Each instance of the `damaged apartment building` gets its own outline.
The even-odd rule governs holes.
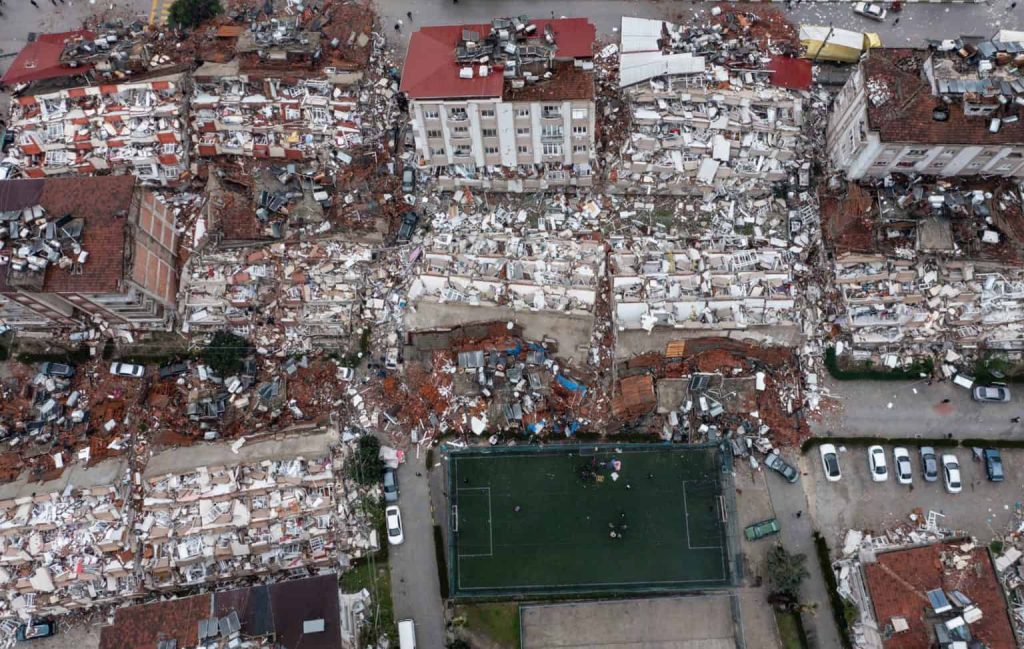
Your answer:
[[[809,163],[801,158],[802,97],[795,91],[769,84],[773,77],[768,67],[774,57],[752,41],[727,36],[723,25],[676,25],[665,21],[623,17],[619,63],[619,86],[629,110],[628,132],[621,135],[622,150],[610,155],[609,186],[612,192],[684,195],[726,191],[762,195],[769,191],[772,183],[809,174]],[[785,64],[799,67],[808,63],[786,58]]]
[[[408,99],[416,150],[416,167],[436,177],[438,190],[472,187],[495,191],[522,192],[554,188],[591,186],[595,138],[595,87],[593,65],[595,26],[584,18],[532,20],[524,16],[482,24],[424,27],[412,34],[402,74],[401,90]]]
[[[10,148],[9,158],[25,177],[42,178],[62,175],[131,174],[147,185],[173,187],[179,183],[188,167],[183,87],[183,74],[173,74],[142,81],[125,81],[20,95],[12,104],[8,127],[15,135],[15,145]]]
[[[0,292],[0,320],[5,325],[52,336],[55,327],[77,329],[98,327],[103,330],[168,330],[174,321],[178,277],[177,234],[174,209],[160,196],[141,187],[132,175],[0,181]]]
[[[823,202],[823,229],[835,255],[835,285],[841,295],[844,310],[835,319],[856,347],[948,343],[963,348],[982,347],[1008,349],[1024,349],[1024,231],[1020,230],[1021,208],[1020,187],[1010,181],[909,183],[898,179],[874,190],[850,183],[845,196]]]
[[[229,62],[206,62],[195,72],[191,108],[192,137],[196,153],[203,158],[226,155],[297,160],[324,158],[345,162],[348,158],[345,150],[362,144],[359,90],[353,86],[363,78],[363,72],[325,65],[321,58],[323,48],[337,48],[337,43],[324,42],[320,32],[304,30],[299,18],[281,17],[253,25],[238,35],[235,58]],[[366,49],[370,36],[353,32],[354,43]]]
[[[827,154],[832,167],[850,179],[879,178],[894,173],[942,176],[980,175],[1024,178],[1024,123],[1019,119],[1024,100],[1024,41],[1008,40],[1021,34],[1000,32],[993,40],[960,39],[937,42],[930,50],[898,49],[872,49],[834,100],[827,130]]]

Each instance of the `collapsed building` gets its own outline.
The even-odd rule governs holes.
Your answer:
[[[148,185],[173,187],[180,183],[188,167],[188,155],[182,74],[173,74],[142,81],[113,83],[21,95],[12,105],[9,128],[16,135],[10,158],[25,177],[36,178],[64,175],[88,175],[96,173],[129,173]]]
[[[616,192],[641,192],[649,194],[701,194],[708,191],[728,191],[762,195],[769,191],[773,183],[801,176],[803,186],[809,183],[809,162],[803,159],[801,133],[804,116],[803,98],[796,92],[770,83],[784,83],[780,74],[777,80],[769,65],[773,60],[783,67],[800,68],[795,87],[806,89],[810,86],[810,63],[764,51],[755,41],[731,37],[723,25],[683,26],[658,20],[623,17],[618,79],[629,113],[629,125],[619,152],[609,152],[609,190]]]
[[[0,233],[4,242],[0,268],[0,317],[5,325],[52,335],[54,326],[78,328],[167,330],[173,322],[179,270],[175,210],[163,197],[140,187],[133,176],[105,176],[101,177],[0,181]]]
[[[524,16],[508,19],[496,19],[491,23],[420,28],[412,35],[402,75],[401,90],[408,99],[416,148],[416,166],[435,176],[439,190],[472,187],[495,191],[523,192],[570,186],[591,187],[596,123],[593,65],[594,25],[582,18],[531,21]]]
[[[942,41],[929,51],[902,48],[872,49],[835,98],[828,124],[827,154],[832,167],[851,179],[883,177],[891,173],[920,174],[940,176],[978,175],[1024,177],[1024,122],[1020,122],[1020,108],[1024,103],[1024,41],[1001,39],[1002,31],[992,40],[961,39]]]
[[[896,181],[875,189],[849,184],[844,195],[824,199],[822,220],[825,236],[835,253],[834,282],[841,301],[835,321],[858,350],[929,345],[939,342],[965,348],[1021,349],[1024,345],[1024,256],[1024,234],[1017,225],[1021,214],[1021,189],[1010,183],[914,183]]]

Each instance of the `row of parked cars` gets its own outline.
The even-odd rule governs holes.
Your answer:
[[[946,490],[950,493],[961,493],[963,486],[960,464],[956,454],[946,453],[938,456],[932,446],[921,446],[918,451],[921,476],[926,482],[937,482],[941,473]],[[873,482],[886,482],[889,478],[889,466],[887,456],[882,446],[874,445],[867,449],[868,468]],[[908,485],[913,484],[913,471],[910,451],[905,447],[895,447],[892,452],[893,471],[899,484]],[[825,476],[828,481],[835,482],[841,480],[842,476],[838,455],[835,445],[826,443],[819,446],[819,451]],[[981,453],[988,479],[994,482],[1001,482],[1005,478],[1000,451],[994,448],[984,448]]]
[[[146,367],[140,364],[113,362],[109,369],[110,375],[133,378],[142,378],[145,374]],[[46,376],[65,378],[71,378],[74,374],[74,366],[65,363],[51,362],[44,362],[39,367],[39,371]],[[189,368],[188,364],[183,362],[165,364],[159,367],[158,374],[161,379],[173,378],[188,372]]]

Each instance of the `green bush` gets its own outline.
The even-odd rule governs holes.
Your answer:
[[[440,525],[434,525],[433,527],[436,562],[439,579],[441,597],[446,601],[449,597],[449,583],[447,565],[447,554],[442,529]]]
[[[168,22],[174,26],[188,28],[194,27],[224,12],[219,0],[175,0],[169,9]]]
[[[766,570],[773,594],[780,594],[796,599],[799,595],[799,587],[802,582],[809,574],[806,568],[806,554],[791,554],[779,543],[769,553],[766,559]]]
[[[204,350],[202,356],[206,362],[216,374],[224,378],[234,375],[242,370],[244,358],[253,351],[247,340],[228,331],[216,331],[211,341]]]
[[[838,594],[838,586],[834,572],[832,568],[830,554],[827,542],[821,534],[815,531],[813,535],[820,567],[824,577],[834,619],[838,629],[841,643],[844,649],[852,649],[850,638],[850,627],[847,620],[847,608],[845,600]]]
[[[922,375],[931,376],[934,370],[934,364],[931,358],[916,361],[907,368],[885,369],[874,369],[872,364],[869,360],[857,368],[844,369],[839,366],[834,347],[828,347],[825,354],[825,364],[831,376],[838,380],[909,380],[920,379]]]
[[[380,481],[384,465],[379,457],[380,443],[378,439],[371,435],[365,435],[359,439],[356,453],[350,461],[347,468],[349,476],[358,483],[367,486],[374,485]]]

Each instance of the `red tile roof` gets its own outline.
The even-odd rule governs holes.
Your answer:
[[[65,41],[71,38],[80,37],[90,40],[96,39],[95,33],[85,30],[39,35],[36,40],[28,44],[23,48],[0,80],[5,85],[69,76],[82,75],[93,69],[91,64],[72,68],[61,64],[60,57],[63,51]]]
[[[455,61],[455,50],[464,29],[475,31],[485,36],[491,32],[491,24],[458,25],[422,27],[412,35],[404,64],[400,89],[412,99],[451,98],[501,97],[503,88],[502,72],[493,70],[485,77],[479,77],[476,73],[472,79],[459,78],[460,65]],[[537,33],[543,34],[546,25],[550,24],[554,32],[557,59],[588,58],[593,57],[593,47],[596,34],[595,26],[584,18],[561,19],[531,21],[537,28]]]
[[[80,275],[72,275],[69,271],[52,264],[47,267],[42,291],[60,293],[115,291],[124,275],[124,256],[126,241],[126,227],[136,179],[131,175],[111,176],[55,178],[42,180],[22,180],[0,181],[0,209],[13,210],[40,204],[51,218],[59,218],[65,215],[83,218],[82,248],[90,254]]]
[[[114,624],[101,629],[99,649],[155,649],[159,640],[176,640],[178,647],[195,647],[198,643],[198,621],[211,617],[211,594],[194,596],[116,609],[114,613]]]
[[[927,591],[941,588],[946,591],[959,590],[974,602],[982,611],[983,618],[969,627],[974,638],[993,648],[1016,647],[1001,586],[984,547],[977,547],[970,552],[969,565],[963,570],[944,568],[940,557],[944,552],[948,555],[961,554],[956,543],[940,543],[918,548],[879,553],[876,563],[864,565],[867,583],[879,625],[883,627],[894,617],[905,617],[910,630],[895,634],[883,643],[886,649],[918,649],[934,645],[932,626],[939,619],[931,615],[931,609],[926,598]]]
[[[880,141],[902,143],[987,145],[992,144],[1018,144],[1024,141],[1024,120],[1002,126],[998,133],[989,133],[989,119],[985,117],[965,117],[961,103],[957,102],[948,105],[950,115],[946,122],[932,120],[933,109],[941,102],[932,93],[930,85],[920,69],[930,53],[926,51],[903,48],[871,49],[864,65],[865,83],[873,83],[877,87],[884,86],[893,97],[875,107],[869,100],[867,110],[869,127],[879,132]]]
[[[528,84],[524,88],[514,89],[508,83],[503,94],[504,99],[512,101],[576,100],[581,99],[595,99],[594,74],[576,67],[572,62],[557,62],[553,65],[551,78]]]
[[[772,57],[767,68],[773,72],[770,83],[777,86],[792,89],[809,89],[812,82],[812,66],[811,61],[782,55]]]

